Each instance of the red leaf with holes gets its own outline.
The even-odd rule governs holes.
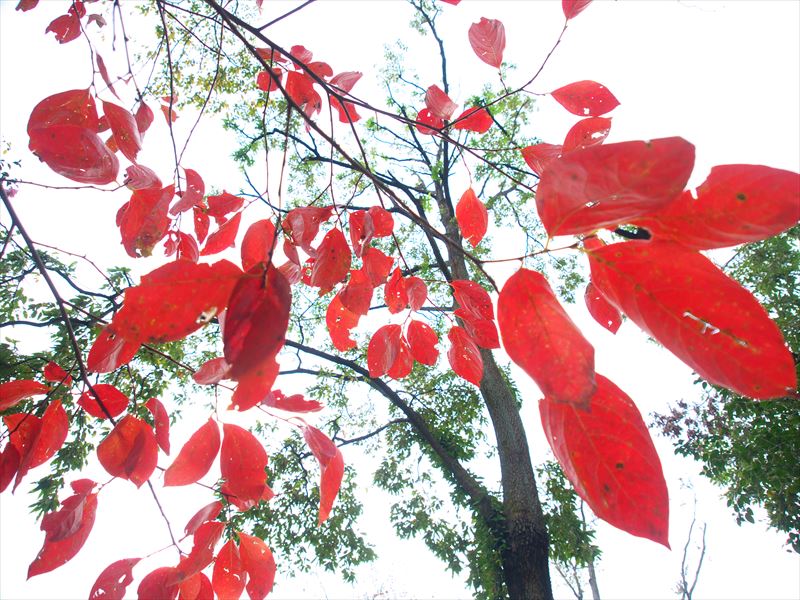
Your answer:
[[[323,405],[317,401],[313,400],[308,400],[301,394],[295,394],[287,397],[279,390],[272,390],[261,404],[290,412],[304,413],[322,411]]]
[[[586,305],[591,315],[596,322],[614,334],[617,332],[622,322],[622,317],[618,309],[611,304],[607,300],[594,284],[590,281],[586,288],[584,297]]]
[[[220,458],[221,475],[225,482],[222,487],[221,491],[234,497],[228,499],[243,511],[257,505],[269,490],[267,486],[265,469],[268,462],[268,457],[261,443],[248,431],[238,426],[230,424],[223,424],[224,436],[221,449]]]
[[[30,136],[33,130],[51,127],[57,125],[70,125],[87,129],[93,132],[97,132],[99,127],[99,119],[94,99],[87,89],[71,90],[49,96],[37,104],[32,111],[27,126],[27,132]]]
[[[333,206],[323,207],[312,207],[311,206],[291,209],[282,223],[283,230],[288,234],[295,246],[299,246],[311,256],[316,256],[315,250],[311,249],[311,244],[319,232],[320,224],[329,220],[333,211]]]
[[[176,600],[179,590],[179,582],[177,578],[177,569],[174,567],[159,567],[144,577],[137,588],[137,597],[141,599]]]
[[[404,285],[408,298],[409,307],[414,311],[419,311],[426,301],[428,292],[427,286],[423,280],[415,276],[410,276],[404,280]]]
[[[214,591],[220,600],[238,600],[245,588],[246,576],[241,560],[239,550],[232,539],[226,542],[220,550],[215,561],[212,578],[212,584]]]
[[[144,136],[145,132],[147,131],[154,120],[154,115],[152,110],[145,102],[141,102],[134,116],[140,136]]]
[[[95,384],[92,389],[97,393],[97,397],[90,389],[83,393],[78,401],[78,405],[82,407],[87,413],[97,418],[102,419],[112,418],[116,417],[126,410],[130,400],[112,384]],[[108,413],[107,415],[101,406],[100,402]]]
[[[483,361],[479,350],[475,342],[463,328],[459,326],[453,326],[448,334],[451,345],[448,351],[448,359],[452,369],[458,376],[474,384],[479,387],[483,374]]]
[[[187,485],[197,482],[208,473],[220,449],[220,437],[218,425],[213,419],[209,418],[207,422],[196,431],[183,446],[171,466],[164,472],[164,486],[176,486]]]
[[[156,398],[151,398],[145,405],[148,410],[153,416],[156,440],[159,447],[163,450],[165,454],[169,455],[170,451],[170,439],[169,441],[170,426],[169,415],[162,403]]]
[[[521,152],[526,163],[537,176],[541,176],[547,166],[555,159],[562,155],[563,149],[561,145],[556,145],[544,143],[534,145],[523,148]]]
[[[341,486],[344,470],[343,458],[340,449],[323,432],[314,427],[305,425],[302,429],[305,440],[312,452],[319,462],[321,467],[320,502],[318,521],[321,525],[328,518],[333,504]]]
[[[130,415],[126,415],[97,447],[97,455],[101,464],[110,475],[129,480],[140,488],[149,478],[157,466],[158,446],[152,428],[145,422]]]
[[[584,80],[569,84],[551,92],[554,99],[571,113],[583,117],[591,116],[593,117],[600,116],[612,110],[620,103],[606,87],[596,82],[588,80]]]
[[[478,23],[473,23],[470,27],[468,33],[469,42],[473,50],[479,59],[489,65],[499,69],[503,61],[503,54],[506,44],[506,40],[504,27],[501,21],[482,17]]]
[[[231,294],[226,315],[223,339],[225,359],[231,366],[229,374],[232,379],[238,379],[267,360],[274,359],[284,343],[288,325],[292,296],[290,287],[285,277],[271,264],[266,271],[256,268],[241,278]]]
[[[223,357],[218,357],[207,361],[200,366],[197,371],[193,374],[193,378],[196,383],[203,385],[215,384],[224,379],[229,379],[230,365]]]
[[[224,531],[225,527],[225,523],[218,521],[208,521],[199,526],[194,535],[193,546],[191,552],[181,560],[176,569],[176,577],[179,582],[183,582],[201,571],[210,564],[213,559],[214,550]]]
[[[391,276],[384,286],[384,299],[390,313],[395,314],[401,311],[407,307],[409,299],[402,274],[399,268],[395,268]]]
[[[170,223],[170,219],[168,215],[168,208],[174,194],[174,187],[170,185],[162,189],[146,189],[134,191],[119,218],[119,225],[123,245],[128,255],[135,258],[141,256],[150,256],[155,245],[166,236]]]
[[[279,373],[279,366],[274,358],[268,358],[238,378],[238,383],[231,400],[230,410],[244,411],[261,403],[270,391]]]
[[[81,32],[80,23],[80,18],[70,10],[70,13],[58,17],[51,22],[46,29],[44,33],[53,32],[57,41],[61,44],[65,44],[78,38]]]
[[[584,410],[546,398],[540,401],[540,414],[544,430],[553,451],[576,492],[587,502],[597,516],[611,524],[633,535],[648,538],[669,548],[668,537],[669,505],[668,494],[659,459],[645,423],[635,405],[625,393],[603,376],[597,375],[597,390],[590,400],[589,410]]]
[[[201,204],[205,193],[205,185],[203,179],[197,172],[192,169],[184,169],[185,175],[185,186],[179,199],[171,208],[169,212],[173,215],[177,215],[194,207]]]
[[[394,324],[389,324],[383,326],[376,331],[370,341],[367,352],[367,358],[369,373],[370,377],[376,378],[385,375],[390,369],[394,363],[400,350],[401,329],[400,325]]]
[[[589,253],[593,281],[607,299],[640,327],[710,382],[730,389],[742,395],[758,399],[783,397],[797,388],[795,364],[779,329],[751,293],[728,277],[709,260],[697,252],[669,242],[648,242],[632,241],[593,249]]]
[[[3,492],[14,478],[20,463],[20,453],[15,444],[9,441],[0,455],[0,492]]]
[[[431,114],[441,119],[448,120],[453,114],[457,106],[442,89],[436,85],[432,85],[426,90],[425,103],[427,108]]]
[[[245,204],[243,199],[224,191],[221,195],[208,196],[207,200],[208,206],[207,213],[212,217],[217,219],[226,217],[230,213],[237,211]]]
[[[193,209],[193,223],[198,243],[202,243],[205,239],[208,233],[210,224],[210,219],[204,208],[196,206]]]
[[[349,225],[350,240],[356,257],[361,257],[364,247],[369,244],[374,234],[374,225],[371,217],[367,211],[363,210],[354,211],[350,216]]]
[[[419,111],[416,118],[417,123],[416,127],[420,134],[429,135],[437,134],[444,126],[444,120],[440,117],[436,115],[429,109],[426,108]]]
[[[140,285],[126,289],[123,306],[113,319],[113,330],[131,342],[146,343],[160,343],[182,339],[208,322],[226,307],[232,291],[243,273],[229,261],[222,260],[211,265],[192,263],[188,261],[175,261],[161,267],[142,277]]]
[[[543,275],[529,269],[520,269],[506,283],[500,293],[498,303],[498,323],[504,347],[510,358],[526,372],[537,384],[545,396],[554,401],[563,402],[585,407],[595,390],[594,369],[594,350],[565,312]]]
[[[688,190],[661,211],[634,221],[649,230],[655,239],[676,241],[685,246],[697,249],[713,249],[755,241],[771,237],[797,224],[800,219],[800,174],[758,165],[723,165],[713,167],[706,181],[697,188],[696,199]]]
[[[456,206],[456,218],[463,237],[474,247],[478,245],[486,233],[488,226],[488,214],[485,206],[477,197],[473,189],[469,188],[462,196]]]
[[[24,452],[21,452],[14,487],[14,491],[29,470],[47,462],[63,445],[66,439],[69,428],[69,419],[59,399],[49,405],[43,414],[39,423],[29,444],[25,444]]]
[[[276,231],[273,223],[269,220],[260,220],[250,225],[242,240],[241,247],[241,251],[242,267],[245,272],[249,271],[254,267],[260,264],[266,265],[271,262],[271,259],[274,248]]]
[[[376,287],[383,284],[388,276],[394,261],[391,257],[387,256],[379,249],[370,247],[363,250],[363,261],[364,269],[368,275],[372,285]]]
[[[106,373],[111,372],[133,359],[140,346],[138,342],[130,342],[114,332],[112,328],[107,326],[100,333],[90,349],[87,359],[87,369],[94,373]]]
[[[332,343],[339,351],[343,352],[352,349],[356,347],[356,343],[350,336],[350,331],[358,325],[360,317],[345,307],[341,299],[341,293],[338,293],[332,300],[328,306],[326,313],[326,323]]]
[[[33,380],[16,380],[0,384],[0,411],[4,411],[14,406],[23,400],[32,396],[47,394],[50,390],[49,386]]]
[[[93,586],[90,593],[89,600],[123,600],[127,588],[133,580],[132,569],[141,559],[139,558],[128,558],[119,560],[112,563],[101,572]]]
[[[471,107],[462,112],[454,121],[453,129],[460,130],[467,130],[482,134],[489,130],[493,122],[493,118],[487,109],[482,107]]]
[[[423,322],[412,319],[409,323],[407,332],[407,336],[410,352],[412,356],[417,362],[428,365],[434,365],[438,358],[438,351],[436,348],[438,341],[438,336],[432,328]]]
[[[27,575],[28,579],[34,576],[52,571],[69,561],[80,551],[91,531],[94,523],[97,505],[97,493],[90,493],[95,484],[86,479],[72,484],[73,489],[76,493],[63,501],[59,510],[45,515],[42,520],[40,529],[45,532],[44,544],[34,560],[29,566]],[[76,484],[85,482],[92,485],[87,489]]]
[[[162,182],[156,173],[147,167],[136,164],[130,166],[126,169],[125,176],[123,183],[128,188],[133,191],[147,189],[158,189],[162,188]]]
[[[562,0],[562,10],[567,20],[574,18],[579,14],[590,4],[592,0]]]
[[[206,256],[216,254],[226,249],[235,245],[235,239],[239,228],[241,217],[241,213],[236,213],[232,218],[221,225],[217,231],[209,235],[205,245],[200,253],[201,256]]]
[[[119,170],[119,163],[116,157],[96,133],[84,127],[71,125],[54,125],[43,128],[37,128],[30,131],[29,149],[51,169],[60,175],[79,183],[104,185],[115,181]]]
[[[184,532],[186,536],[194,534],[203,523],[216,519],[220,513],[224,505],[221,501],[214,501],[200,509],[189,521],[185,527]]]
[[[256,537],[239,532],[239,553],[243,570],[248,574],[248,580],[246,588],[251,600],[262,600],[269,594],[272,589],[276,572],[276,565],[272,553],[264,541]]]
[[[611,125],[611,119],[602,117],[590,117],[579,121],[570,129],[565,138],[562,151],[565,153],[602,144],[609,134]]]
[[[387,373],[390,378],[397,380],[402,379],[410,374],[413,368],[414,360],[409,347],[408,343],[402,335],[399,341],[397,355],[393,364]]]
[[[338,283],[344,280],[349,271],[351,263],[351,252],[344,235],[339,229],[334,228],[327,233],[319,247],[316,259],[311,272],[310,283],[311,287],[320,287],[319,295],[323,295],[329,291]]]
[[[141,149],[142,143],[137,123],[133,115],[125,109],[113,103],[109,102],[103,101],[103,111],[113,134],[117,146],[126,158],[135,163],[138,153]]]
[[[608,226],[614,226],[654,212],[669,204],[680,194],[687,182],[694,164],[694,146],[681,138],[664,138],[646,142],[636,141],[597,146],[569,153],[550,163],[541,178],[536,196],[537,209],[549,236],[584,233]]]
[[[343,306],[348,310],[358,315],[365,315],[368,313],[374,290],[374,288],[366,272],[363,269],[359,270],[352,270],[350,273],[350,280],[337,296],[339,297]]]

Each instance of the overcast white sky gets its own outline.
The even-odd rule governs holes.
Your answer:
[[[711,165],[733,163],[763,164],[797,171],[800,164],[800,2],[623,1],[595,3],[576,19],[534,89],[543,93],[575,80],[592,79],[605,84],[620,100],[608,142],[680,135],[697,145],[696,184],[702,181]],[[671,598],[690,518],[692,494],[681,489],[680,479],[692,479],[698,496],[698,518],[709,523],[708,554],[695,597],[700,598],[800,598],[800,560],[782,548],[782,537],[754,524],[737,528],[717,492],[698,477],[698,465],[670,457],[671,445],[656,438],[671,496],[671,551],[600,524],[599,542],[605,554],[598,571],[601,593],[608,598]],[[81,553],[63,568],[24,583],[24,573],[41,545],[41,533],[25,508],[28,502],[21,488],[13,498],[7,491],[0,498],[0,598],[69,598],[86,596],[97,573],[112,560],[153,551],[152,535],[142,524],[160,528],[149,494],[119,481],[102,492],[95,530]],[[60,47],[43,33],[47,23],[61,12],[65,2],[44,2],[31,14],[14,13],[15,1],[0,1],[0,133],[26,161],[26,178],[69,185],[39,166],[26,150],[25,126],[31,106],[51,93],[87,86],[90,72],[83,41]],[[298,582],[284,582],[279,572],[275,597],[360,597],[384,587],[394,597],[465,597],[469,592],[416,542],[397,542],[388,531],[386,498],[374,489],[364,490],[369,510],[364,523],[379,545],[380,562],[364,569],[356,588],[339,585],[335,576],[317,572]],[[337,71],[362,69],[366,77],[355,90],[363,96],[386,41],[405,34],[407,6],[394,2],[342,2],[326,0],[287,20],[275,36],[284,44],[305,44]],[[455,72],[450,76],[454,100],[462,100],[495,73],[472,55],[466,36],[468,25],[483,16],[504,21],[507,35],[506,60],[517,64],[520,81],[536,70],[564,23],[559,2],[518,2],[463,2],[457,7],[446,6],[442,26]],[[597,349],[598,369],[628,392],[645,415],[683,397],[696,395],[690,370],[650,342],[629,322],[614,337],[597,327],[579,306],[571,313]],[[35,240],[50,240],[76,253],[103,247],[102,260],[114,265],[125,259],[112,218],[124,198],[73,192],[51,195],[35,190],[22,190],[14,201]],[[204,131],[184,163],[198,170],[213,162],[216,166],[206,185],[238,187],[235,167],[226,165],[225,143]],[[575,119],[549,98],[542,98],[534,122],[543,140],[558,143]],[[532,385],[523,410],[536,461],[547,456],[535,404],[539,394]],[[165,493],[174,523],[182,524],[198,501],[187,492]],[[409,34],[409,62],[429,65],[431,77],[435,77],[435,52]],[[281,13],[290,4],[264,1],[269,14]],[[191,430],[175,429],[172,446],[178,447]],[[147,146],[166,143],[163,134],[152,133],[145,142]],[[570,593],[562,586],[557,588],[564,598]],[[135,573],[140,577],[148,570],[144,565]],[[169,167],[158,169],[164,178]]]

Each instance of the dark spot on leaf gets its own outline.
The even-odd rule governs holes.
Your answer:
[[[615,467],[620,470],[624,468],[624,464],[620,462],[618,463],[616,463]]]
[[[736,195],[736,199],[740,201],[745,201],[747,198],[745,194],[743,193],[739,193]]]

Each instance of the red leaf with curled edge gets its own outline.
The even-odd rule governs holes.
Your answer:
[[[669,204],[680,194],[688,180],[694,164],[694,146],[681,138],[673,137],[653,140],[648,142],[636,141],[597,146],[569,153],[550,163],[541,178],[536,195],[537,210],[549,236],[584,233],[608,226],[614,226],[654,212]]]
[[[147,131],[154,120],[154,115],[152,110],[147,104],[141,101],[134,116],[140,136],[144,136],[145,132]]]
[[[215,561],[212,578],[213,589],[220,600],[238,600],[245,588],[246,574],[243,568],[239,551],[233,539],[229,539],[220,550]]]
[[[464,111],[454,120],[453,129],[460,130],[467,130],[482,134],[489,130],[494,121],[491,115],[487,109],[483,107],[470,107]]]
[[[207,201],[208,205],[207,214],[212,217],[217,218],[222,218],[233,212],[237,211],[244,205],[244,199],[224,191],[221,195],[208,196]]]
[[[47,394],[50,390],[49,386],[33,380],[15,380],[0,384],[0,411],[5,411],[27,398],[36,395],[42,395]]]
[[[480,351],[474,341],[462,327],[458,326],[453,326],[448,334],[451,345],[448,351],[448,359],[451,366],[456,375],[479,387],[483,374],[483,362]]]
[[[119,170],[119,163],[115,155],[107,147],[96,133],[84,127],[69,125],[55,125],[50,127],[33,129],[30,133],[29,149],[52,170],[67,178],[80,183],[104,185],[115,181]]]
[[[59,399],[54,402],[50,403],[41,418],[40,424],[29,444],[21,454],[19,464],[18,463],[14,491],[29,470],[47,462],[63,445],[66,439],[69,428],[69,419]]]
[[[221,476],[225,481],[221,488],[222,494],[229,494],[234,497],[228,499],[242,510],[246,510],[258,504],[266,493],[270,492],[266,482],[266,475],[265,471],[268,461],[267,455],[261,443],[247,430],[233,424],[223,424],[224,435],[220,455]]]
[[[207,361],[200,366],[197,371],[193,374],[193,378],[196,383],[203,385],[215,384],[224,379],[229,379],[230,369],[230,364],[226,361],[224,357],[218,357]]]
[[[216,519],[222,510],[224,506],[222,502],[217,500],[212,502],[198,510],[187,523],[184,530],[185,536],[193,535],[203,523]]]
[[[224,531],[226,524],[219,521],[209,521],[200,525],[194,534],[193,546],[191,552],[181,559],[176,569],[176,577],[179,582],[183,582],[201,571],[210,564],[213,559],[214,550]]]
[[[477,317],[464,308],[460,308],[454,311],[454,315],[462,319],[464,328],[477,345],[486,349],[495,349],[500,348],[499,338],[496,326],[493,320],[485,319]]]
[[[179,590],[178,573],[176,567],[159,567],[144,577],[137,588],[137,597],[141,599],[176,600]]]
[[[458,105],[450,99],[448,95],[440,88],[436,85],[430,85],[426,92],[425,99],[426,106],[432,115],[441,119],[448,120],[450,119]]]
[[[97,395],[96,397],[90,389],[83,393],[78,401],[78,405],[82,407],[88,414],[100,419],[105,419],[109,418],[98,402],[98,398],[110,415],[112,417],[116,417],[126,410],[129,404],[129,398],[122,393],[113,384],[95,384],[93,388]]]
[[[269,48],[254,48],[255,52],[265,61],[271,63],[285,63],[289,60],[276,50]]]
[[[156,189],[162,189],[162,183],[159,177],[153,170],[141,165],[136,164],[127,167],[123,184],[131,190]]]
[[[70,10],[70,13],[58,17],[51,22],[46,29],[44,33],[53,32],[57,41],[61,44],[70,42],[78,38],[81,33],[80,18]]]
[[[242,275],[241,270],[226,259],[212,264],[197,264],[186,261],[171,262],[143,276],[139,285],[125,289],[123,307],[116,314],[112,322],[113,330],[132,343],[160,343],[182,339],[208,322],[217,314],[225,309],[232,291]]]
[[[433,135],[438,133],[444,126],[444,120],[426,108],[419,111],[415,120],[417,121],[416,126],[419,133],[426,135]]]
[[[364,249],[362,258],[364,267],[374,288],[385,283],[394,262],[392,258],[387,256],[380,250],[376,248],[369,247]]]
[[[47,128],[57,125],[70,125],[88,129],[92,132],[97,132],[99,128],[99,120],[95,102],[88,89],[66,91],[51,95],[38,103],[31,112],[27,126],[27,132],[30,136],[35,129]]]
[[[320,502],[318,521],[321,525],[328,518],[333,504],[341,486],[344,470],[343,458],[340,449],[323,432],[312,426],[304,425],[302,429],[305,440],[312,452],[319,462],[321,467]]]
[[[401,329],[400,325],[394,324],[387,324],[378,329],[372,337],[369,344],[367,352],[367,358],[369,373],[370,377],[375,378],[383,376],[390,370],[396,359],[399,351],[401,333]]]
[[[606,139],[610,131],[611,123],[611,119],[602,117],[589,117],[579,121],[570,129],[565,138],[562,151],[564,153],[599,145]]]
[[[334,228],[327,233],[319,247],[317,256],[311,272],[310,285],[314,287],[320,287],[320,296],[328,292],[338,283],[344,280],[349,271],[351,263],[351,252],[344,235],[341,230]]]
[[[302,248],[310,256],[316,256],[316,252],[311,248],[311,244],[318,234],[321,223],[329,220],[333,212],[333,206],[323,207],[319,207],[307,206],[293,209],[289,211],[282,223],[283,230],[290,237],[293,244]]]
[[[135,190],[119,218],[119,225],[123,245],[129,256],[136,258],[141,256],[145,257],[150,256],[155,245],[166,236],[170,221],[167,211],[174,193],[174,187],[170,185],[162,189],[153,188],[149,189]]]
[[[411,355],[417,362],[428,365],[434,365],[437,361],[439,352],[436,348],[438,341],[438,337],[434,330],[426,324],[420,321],[412,319],[409,323],[407,331],[407,338]]]
[[[112,563],[101,572],[94,584],[90,593],[89,600],[123,600],[127,588],[133,580],[132,569],[142,559],[138,558],[128,558],[119,560]]]
[[[419,311],[426,301],[428,292],[427,286],[423,280],[415,276],[409,276],[404,281],[404,286],[407,293],[409,306],[412,311]]]
[[[275,91],[279,88],[278,84],[281,80],[283,71],[279,68],[270,68],[269,70],[257,72],[256,83],[257,88],[265,92],[271,92]]]
[[[331,106],[338,111],[340,123],[357,122],[360,118],[353,103],[348,101],[340,102],[335,96],[329,96]],[[345,94],[349,94],[354,86],[362,76],[361,72],[352,71],[340,73],[335,76],[330,80],[329,85],[337,87]]]
[[[368,245],[374,236],[374,226],[372,218],[366,210],[359,210],[350,214],[349,223],[349,234],[354,253],[356,257],[361,258],[364,247]]]
[[[192,236],[179,231],[177,233],[178,239],[176,260],[188,260],[194,263],[198,262],[200,257],[199,250],[196,240]]]
[[[701,250],[719,248],[765,239],[793,226],[800,222],[800,174],[758,165],[723,165],[713,167],[707,179],[696,189],[696,200],[691,192],[686,191],[662,210],[633,221],[638,225],[647,228],[655,240],[673,240],[687,247]]]
[[[374,290],[374,288],[367,273],[362,269],[358,270],[352,270],[350,273],[350,279],[346,286],[337,295],[346,309],[358,315],[365,315],[368,313]]]
[[[177,456],[164,475],[164,486],[178,486],[187,485],[197,482],[208,473],[220,449],[220,435],[218,425],[213,419],[209,418],[207,422],[196,431],[182,447]]]
[[[494,321],[494,311],[491,299],[485,289],[475,282],[467,280],[453,280],[450,284],[453,289],[454,297],[461,307],[477,319]]]
[[[591,315],[596,322],[608,330],[613,334],[617,332],[622,322],[622,317],[618,309],[610,303],[594,284],[591,280],[586,287],[584,298],[586,305]]]
[[[169,415],[162,403],[156,398],[151,398],[145,405],[148,410],[153,416],[154,422],[155,436],[159,447],[168,455],[170,454],[170,439],[169,441],[170,426]]]
[[[101,77],[108,88],[117,99],[121,99],[120,98],[113,86],[113,83],[111,82],[105,62],[99,52],[95,52],[95,57],[99,73],[100,73]],[[90,15],[88,23],[95,19],[99,28],[105,25],[104,19],[99,15]],[[137,125],[137,134],[138,132],[138,123]]]
[[[17,452],[17,461],[13,468],[15,474],[24,456],[30,453],[32,448],[41,429],[41,423],[42,419],[34,415],[23,413],[17,413],[15,414],[7,415],[2,418],[9,432],[9,443],[13,445]],[[13,453],[10,453],[7,460],[13,461]]]
[[[126,415],[97,447],[97,455],[101,464],[111,476],[129,480],[139,487],[147,481],[157,466],[158,447],[153,430],[147,423],[131,415]]]
[[[199,571],[181,583],[179,593],[178,600],[214,600],[214,593],[212,585],[207,575]]]
[[[393,235],[394,225],[394,220],[392,214],[387,210],[380,206],[373,206],[368,209],[368,213],[372,219],[374,228],[374,237],[387,237]]]
[[[140,347],[140,343],[128,341],[116,333],[112,327],[106,326],[100,333],[94,342],[88,354],[86,367],[89,371],[95,373],[108,373],[131,361]]]
[[[410,352],[410,348],[406,339],[402,335],[399,341],[397,355],[393,364],[387,374],[391,379],[399,380],[409,375],[413,368],[414,359]]]
[[[538,144],[526,147],[521,150],[522,156],[526,163],[537,176],[541,177],[546,167],[555,159],[562,155],[563,149],[562,145],[558,145],[543,143]]]
[[[142,143],[137,124],[133,115],[122,107],[110,102],[103,101],[103,111],[114,136],[114,139],[118,147],[126,158],[135,164],[138,153],[141,149]]]
[[[34,9],[38,4],[39,0],[19,0],[15,10],[24,12]]]
[[[265,542],[257,537],[238,532],[239,540],[239,552],[242,568],[248,575],[246,589],[251,600],[262,600],[269,594],[272,589],[276,572],[276,566],[273,555]]]
[[[324,408],[322,404],[314,400],[308,400],[301,394],[295,394],[287,397],[279,390],[272,390],[261,404],[282,410],[301,413],[316,412]]]
[[[43,517],[40,529],[45,532],[45,539],[41,549],[28,569],[27,578],[52,571],[69,561],[80,551],[89,535],[94,524],[97,505],[97,493],[90,493],[95,484],[86,479],[72,484],[75,495],[66,498],[58,511],[49,513]],[[88,490],[75,484],[85,482],[92,483]]]
[[[328,306],[326,313],[326,323],[332,343],[336,349],[342,352],[352,349],[356,347],[356,342],[350,338],[350,331],[358,325],[360,317],[345,307],[341,300],[341,292],[336,294]]]
[[[456,218],[463,237],[475,248],[485,236],[488,226],[488,214],[485,206],[477,197],[473,189],[469,188],[461,197],[456,207]]]
[[[241,252],[242,268],[246,272],[259,265],[266,265],[270,263],[275,244],[275,238],[276,232],[274,224],[270,220],[266,219],[251,223],[242,240],[241,247]]]
[[[198,243],[202,243],[207,236],[210,224],[210,219],[204,208],[196,206],[193,209],[193,223]]]
[[[309,74],[312,74],[321,79],[327,79],[333,76],[333,71],[328,63],[321,61],[314,61],[312,62],[307,62],[304,71]]]
[[[238,383],[231,400],[230,410],[244,411],[261,403],[270,391],[279,373],[279,366],[274,358],[268,358],[254,368],[238,378]]]
[[[502,22],[498,20],[481,17],[480,21],[471,25],[468,32],[468,36],[471,47],[479,59],[489,65],[499,69],[503,61],[503,54],[506,43],[505,30]]]
[[[395,268],[391,276],[384,286],[384,299],[390,313],[394,314],[398,313],[407,307],[409,300],[403,277],[399,268]]]
[[[0,455],[0,492],[3,492],[14,478],[21,460],[20,452],[14,444],[9,441]]]
[[[567,20],[574,18],[579,14],[590,4],[592,0],[562,0],[562,10]]]
[[[727,276],[708,259],[697,252],[674,243],[630,241],[589,250],[592,280],[607,299],[640,327],[708,381],[754,399],[781,398],[797,388],[797,381],[794,361],[778,328],[752,294]]]
[[[545,396],[555,401],[585,407],[596,388],[594,376],[594,350],[565,312],[543,275],[538,272],[522,268],[508,280],[499,294],[498,307],[498,322],[504,348],[511,359],[535,381]]]
[[[552,97],[567,110],[573,114],[583,117],[591,116],[595,117],[600,116],[614,109],[620,103],[604,85],[590,80],[583,80],[566,85],[551,92]]]
[[[201,204],[205,193],[205,185],[201,176],[195,170],[186,168],[188,169],[184,169],[185,175],[185,187],[178,201],[171,207],[169,211],[171,215],[177,215],[194,207]]]
[[[200,253],[201,256],[206,256],[216,254],[226,249],[235,245],[235,240],[239,227],[241,219],[241,212],[235,214],[232,218],[220,226],[218,230],[209,235],[205,245]]]
[[[668,537],[669,508],[668,493],[660,462],[646,425],[632,400],[612,382],[598,373],[597,378],[597,390],[591,397],[588,410],[581,410],[572,405],[545,398],[540,401],[540,413],[543,427],[553,452],[576,491],[589,505],[598,517],[633,535],[650,539],[669,548]]]

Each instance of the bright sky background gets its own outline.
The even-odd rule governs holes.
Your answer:
[[[609,142],[680,135],[697,145],[696,183],[701,183],[712,164],[751,163],[800,170],[800,2],[707,2],[698,0],[661,2],[596,2],[575,20],[533,90],[546,92],[576,80],[593,79],[606,85],[622,103],[614,112]],[[698,476],[699,465],[672,457],[670,444],[656,437],[671,495],[671,551],[600,524],[598,541],[604,553],[598,572],[600,591],[604,598],[672,598],[690,519],[693,493],[681,488],[681,480],[692,480],[698,500],[697,520],[708,523],[708,551],[695,598],[800,598],[800,559],[782,547],[783,537],[756,525],[736,526],[718,492]],[[65,567],[24,583],[24,572],[43,542],[37,525],[27,513],[24,489],[0,496],[0,592],[2,598],[84,598],[98,572],[114,559],[151,552],[164,532],[148,492],[119,481],[102,492],[95,530],[81,553]],[[71,185],[38,165],[26,149],[25,125],[32,105],[51,93],[87,86],[90,73],[82,40],[60,47],[43,30],[65,3],[45,2],[27,15],[13,12],[15,1],[0,1],[0,136],[14,143],[15,157],[25,158],[25,178]],[[410,45],[409,64],[428,64],[432,84],[438,59],[432,47],[405,30],[409,9],[399,2],[342,2],[326,0],[289,19],[272,35],[284,45],[304,44],[337,71],[362,70],[366,76],[354,91],[379,104],[369,80],[382,56],[382,44],[402,35]],[[383,494],[365,486],[365,524],[382,558],[362,571],[355,589],[339,584],[335,575],[319,572],[294,582],[279,578],[274,597],[362,597],[384,590],[388,597],[468,597],[461,580],[452,580],[419,542],[398,542],[388,530],[388,504]],[[495,76],[493,70],[474,58],[466,37],[468,25],[483,16],[503,20],[507,35],[506,61],[518,64],[517,78],[522,81],[537,69],[564,23],[559,2],[464,2],[458,7],[445,6],[441,29],[451,55],[453,99],[462,100],[477,86]],[[570,313],[597,349],[598,369],[628,392],[645,416],[681,398],[695,397],[691,371],[626,322],[616,337],[604,332],[579,305]],[[101,247],[103,264],[121,263],[125,258],[112,217],[125,197],[74,192],[54,195],[26,187],[13,201],[33,237],[82,254]],[[201,132],[183,164],[201,170],[213,162],[216,172],[205,183],[231,189],[241,184],[233,164],[226,168],[227,148],[211,128]],[[558,143],[575,119],[548,97],[541,97],[533,122],[543,140]],[[523,410],[535,462],[547,457],[535,404],[538,394],[532,383]],[[177,529],[202,502],[189,491],[161,492]],[[163,121],[160,133],[148,133],[144,150],[158,156],[156,146],[165,144]],[[265,13],[274,16],[292,5],[265,0]],[[176,449],[194,428],[175,428],[172,440]],[[570,596],[553,571],[558,596]],[[134,572],[139,578],[150,570],[143,565]],[[517,380],[525,389],[527,379],[521,372]],[[357,454],[348,450],[344,459],[354,461]],[[150,569],[160,565],[158,556],[148,563]],[[164,178],[170,167],[157,168]]]

